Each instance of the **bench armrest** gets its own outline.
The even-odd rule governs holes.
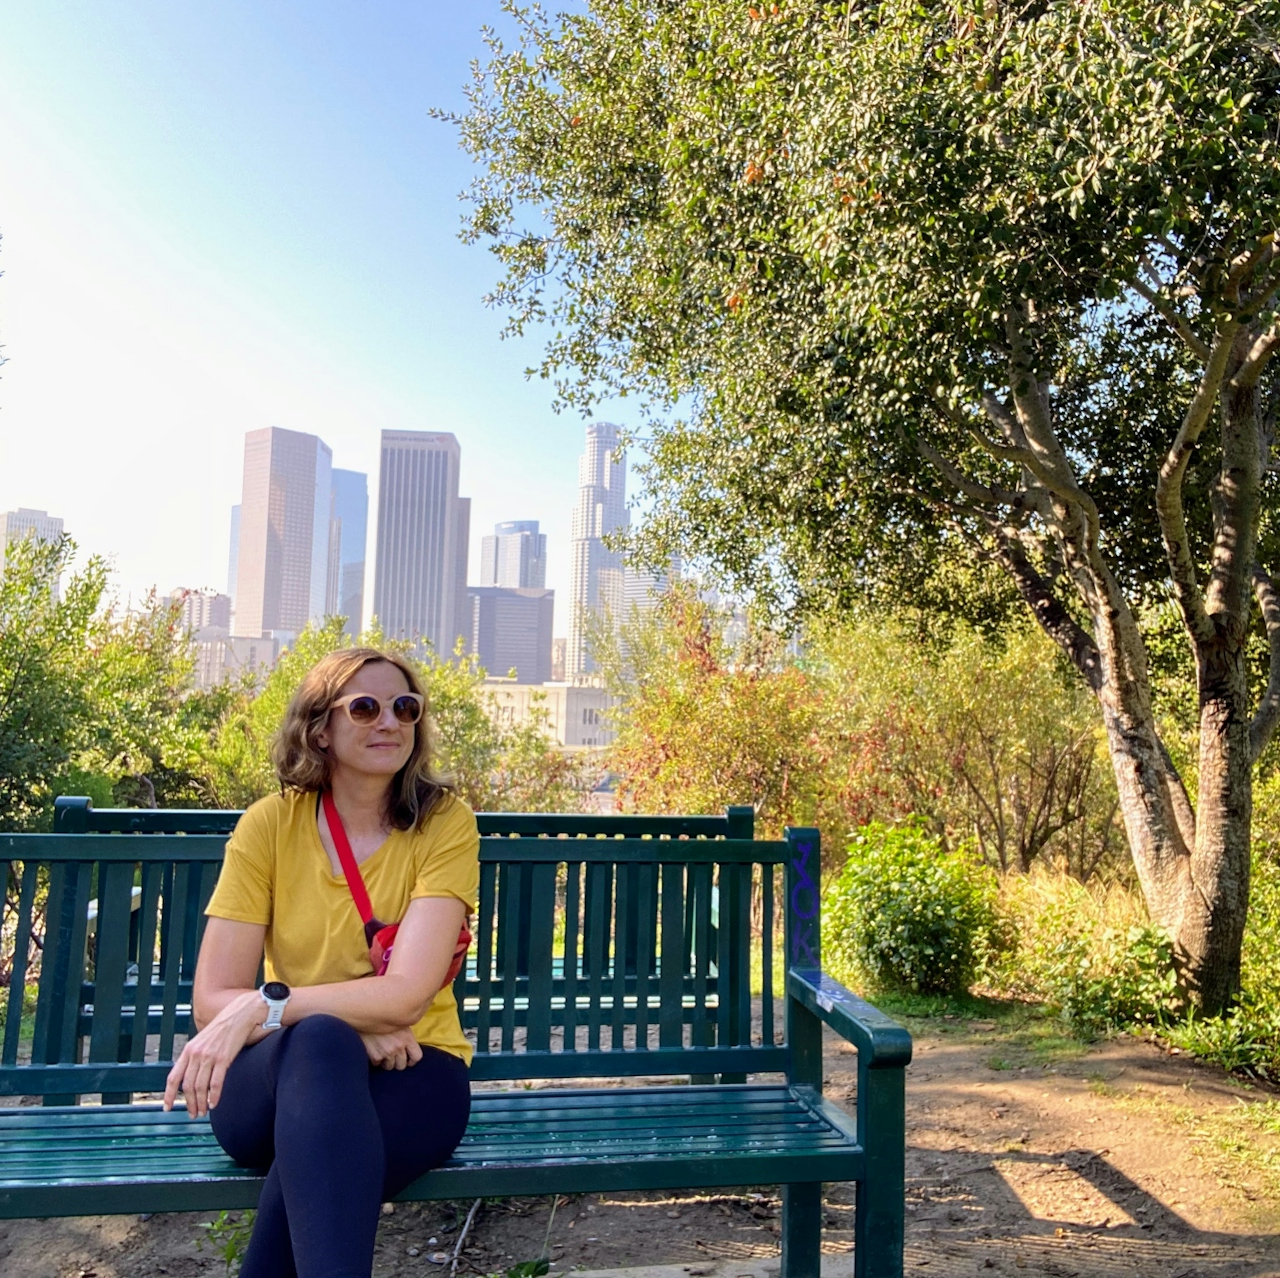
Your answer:
[[[908,1031],[871,1004],[853,994],[841,984],[818,970],[788,969],[787,993],[858,1049],[860,1060],[868,1069],[904,1068],[912,1059],[912,1040]]]

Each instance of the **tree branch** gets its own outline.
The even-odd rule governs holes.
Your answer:
[[[1277,324],[1256,339],[1246,356],[1245,361],[1230,382],[1231,386],[1238,389],[1248,389],[1256,385],[1263,370],[1274,352],[1280,345],[1280,324]]]
[[[916,439],[916,445],[919,452],[949,483],[966,497],[989,507],[1012,507],[1017,505],[1018,495],[1013,491],[980,484],[968,477],[938,451],[922,439]]]
[[[1036,458],[1035,474],[1038,479],[1063,501],[1076,508],[1085,525],[1082,549],[1087,547],[1089,555],[1096,552],[1099,536],[1099,518],[1096,502],[1078,484],[1066,453],[1055,431],[1047,397],[1036,373],[1033,349],[1023,327],[1025,315],[1030,312],[1030,303],[1024,301],[1020,307],[1006,314],[1006,329],[1010,344],[1009,382],[1019,428],[1028,448]]]
[[[1252,573],[1254,591],[1260,607],[1269,645],[1269,673],[1268,684],[1250,724],[1250,747],[1251,761],[1256,762],[1262,751],[1269,742],[1280,720],[1280,595],[1271,577],[1255,564]]]
[[[1037,460],[1034,454],[1028,449],[1008,444],[1003,444],[991,439],[975,426],[966,425],[967,432],[974,441],[994,459],[1016,463],[1034,471]]]
[[[1189,321],[1171,305],[1137,276],[1130,280],[1131,286],[1172,326],[1188,347],[1203,361],[1209,358],[1210,349],[1194,331]]]
[[[985,392],[981,399],[983,409],[1000,430],[1010,444],[1019,447],[1026,447],[1025,435],[1015,415],[992,392]]]
[[[939,394],[935,394],[934,407],[952,423],[967,434],[994,459],[1022,465],[1036,473],[1038,458],[1026,445],[1025,436],[1016,420],[992,393],[988,392],[982,396],[983,409],[1008,441],[1005,445],[989,438],[971,420],[949,403]]]
[[[1093,639],[1075,620],[1054,594],[1051,584],[1031,563],[1022,545],[1017,540],[996,529],[997,548],[994,555],[1013,579],[1020,595],[1029,606],[1039,625],[1067,656],[1095,695],[1100,694],[1102,686],[1102,669],[1099,651]]]
[[[1182,496],[1182,485],[1192,452],[1206,424],[1222,383],[1237,325],[1231,320],[1219,330],[1207,359],[1204,375],[1159,472],[1156,491],[1156,507],[1175,593],[1185,624],[1196,641],[1206,640],[1213,633],[1213,626],[1206,612],[1186,527]]]
[[[1231,262],[1224,292],[1225,300],[1243,316],[1256,314],[1280,285],[1280,274],[1273,269],[1279,252],[1274,232],[1261,238],[1253,251],[1240,254]],[[1241,289],[1253,284],[1252,290],[1241,297]],[[1259,283],[1258,276],[1261,271],[1262,277]]]
[[[1276,258],[1275,232],[1271,232],[1261,238],[1253,250],[1239,254],[1230,264],[1228,274],[1228,286],[1238,286],[1244,282],[1264,260]]]

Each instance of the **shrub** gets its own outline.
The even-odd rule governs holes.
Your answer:
[[[1266,1001],[1246,991],[1239,1006],[1222,1018],[1200,1019],[1189,1017],[1166,1030],[1163,1035],[1170,1043],[1205,1060],[1211,1061],[1228,1070],[1246,1072],[1273,1082],[1280,1078],[1280,1007]]]
[[[1005,878],[1000,906],[1010,921],[1017,941],[990,971],[989,979],[1006,993],[1030,996],[1054,1005],[1073,1026],[1088,1034],[1100,1034],[1126,1025],[1168,1023],[1177,1017],[1179,1004],[1169,937],[1150,923],[1139,894],[1122,883],[1084,885],[1061,870],[1038,867],[1032,874]]]
[[[917,818],[950,843],[971,838],[984,859],[998,870],[1023,869],[1038,861],[1064,861],[1082,878],[1110,870],[1125,852],[1112,776],[1093,698],[1074,675],[1064,670],[1052,643],[1034,626],[1009,632],[998,642],[963,627],[952,628],[944,642],[925,644],[884,616],[807,627],[799,650],[783,635],[707,604],[686,584],[648,611],[634,613],[619,630],[600,624],[591,639],[615,705],[617,736],[608,758],[623,806],[642,812],[713,812],[741,802],[755,806],[758,831],[775,836],[787,825],[815,825],[827,835],[824,869],[838,865],[836,834],[874,820],[892,824]]]
[[[1034,627],[1011,630],[998,643],[962,626],[952,629],[945,645],[925,646],[892,626],[865,621],[821,631],[805,659],[819,671],[824,698],[821,733],[830,755],[823,789],[839,796],[855,822],[898,819],[910,812],[953,841],[971,837],[983,859],[999,871],[1026,870],[1037,861],[1064,862],[1082,879],[1109,869],[1125,853],[1112,775],[1098,723],[1097,710],[1085,688],[1063,671],[1050,641]]]
[[[995,930],[995,876],[966,849],[949,851],[917,822],[894,827],[873,823],[854,833],[846,863],[827,891],[826,936],[834,967],[870,987],[932,993],[960,993],[968,987]]]

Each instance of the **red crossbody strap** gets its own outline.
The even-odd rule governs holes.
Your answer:
[[[363,923],[368,924],[374,917],[370,900],[331,792],[325,790],[322,794],[322,801],[327,822],[347,884]]]

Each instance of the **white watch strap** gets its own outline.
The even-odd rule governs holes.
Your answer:
[[[268,998],[260,988],[259,992],[267,1006],[267,1015],[261,1027],[265,1030],[276,1030],[282,1028],[282,1018],[288,998],[276,1000]]]

